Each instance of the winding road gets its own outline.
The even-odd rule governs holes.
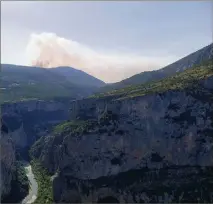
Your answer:
[[[34,175],[32,171],[31,165],[28,163],[24,163],[24,167],[26,171],[26,174],[30,183],[30,187],[29,194],[23,199],[21,203],[24,204],[30,204],[34,202],[36,200],[38,191],[38,185],[36,180],[35,179]]]

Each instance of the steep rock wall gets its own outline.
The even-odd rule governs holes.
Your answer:
[[[0,181],[1,179],[0,186],[0,191],[1,199],[2,199],[8,195],[10,194],[11,188],[11,183],[13,175],[15,171],[15,149],[11,136],[10,136],[8,128],[3,124],[1,122],[1,126],[0,145],[0,165],[1,169],[0,174]]]
[[[97,104],[95,113],[103,113],[109,111],[118,116],[117,120],[101,127],[96,127],[87,134],[83,134],[76,137],[68,136],[59,140],[58,137],[51,137],[47,143],[48,149],[54,148],[49,156],[55,155],[55,160],[49,164],[48,161],[48,150],[43,155],[43,160],[48,163],[46,166],[51,170],[59,167],[59,169],[72,169],[67,172],[76,177],[84,179],[89,178],[96,178],[114,174],[134,168],[140,168],[146,166],[157,166],[161,167],[163,162],[175,165],[196,165],[207,166],[213,164],[213,146],[212,148],[213,139],[212,130],[213,132],[212,121],[213,108],[211,99],[204,101],[202,96],[200,100],[184,92],[173,91],[162,94],[150,95],[142,97],[120,101],[113,102],[114,104],[106,104],[102,101]],[[149,162],[153,154],[157,154],[163,161],[159,163]],[[119,164],[113,164],[112,160],[117,158],[120,160]],[[86,110],[80,111],[86,114]],[[53,169],[52,163],[56,166]]]
[[[11,135],[16,147],[20,149],[26,148],[33,144],[35,141],[37,139],[43,135],[45,135],[52,126],[53,125],[61,122],[69,118],[69,109],[70,99],[62,100],[56,100],[48,101],[40,100],[24,101],[13,103],[6,103],[1,106],[2,117],[5,122],[11,131]]]
[[[200,202],[213,202],[213,177],[212,173],[213,159],[213,100],[212,89],[213,77],[203,80],[199,89],[169,90],[165,92],[121,100],[110,97],[99,99],[88,99],[72,102],[71,107],[71,120],[95,120],[94,125],[77,134],[72,132],[54,133],[43,139],[36,154],[43,165],[53,174],[53,184],[54,198],[56,202],[100,202],[116,198],[120,202]]]

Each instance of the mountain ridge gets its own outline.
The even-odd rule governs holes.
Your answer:
[[[83,71],[72,67],[64,66],[60,66],[58,67],[54,67],[49,71],[54,72],[60,74],[64,76],[66,76],[66,78],[76,84],[80,84],[81,82],[81,85],[98,86],[96,87],[104,86],[106,83],[99,79]],[[84,75],[80,78],[82,78],[80,82],[78,79],[79,75],[83,73],[81,72],[84,72]],[[90,80],[90,83],[85,83],[85,80]],[[73,72],[68,72],[71,71]]]
[[[59,97],[70,97],[77,98],[89,95],[100,85],[100,86],[105,83],[87,74],[82,71],[78,72],[78,76],[73,78],[80,82],[77,84],[70,79],[66,76],[57,71],[53,71],[39,67],[20,66],[8,64],[1,64],[1,81],[0,88],[2,96],[0,102],[10,101],[14,101],[26,99],[41,99]],[[72,68],[67,71],[71,74],[73,69]]]
[[[65,69],[74,72],[74,74],[78,73],[78,75],[82,74],[86,76],[87,78],[91,80],[96,81],[97,84],[95,86],[100,86],[104,84],[105,84],[105,82],[81,70],[68,66],[61,66],[49,68],[45,68],[36,66],[17,65],[13,64],[8,64],[2,63],[1,65],[1,69],[5,67],[5,66],[10,67],[17,67],[23,69],[28,68],[33,69],[46,70],[44,71],[54,72],[58,74],[60,74],[67,77],[67,79],[69,79],[67,75],[65,74],[69,74],[69,77],[71,73],[70,72],[68,73],[60,72],[60,68],[62,71],[62,69],[64,70]],[[77,82],[78,85],[79,83],[76,79],[73,83]],[[91,86],[94,86],[94,85],[91,84]],[[99,85],[98,83],[99,81]]]
[[[142,72],[119,82],[113,83],[100,88],[97,92],[102,92],[108,91],[114,89],[122,88],[129,85],[145,83],[149,81],[162,79],[166,77],[176,73],[177,72],[181,72],[185,70],[186,69],[190,68],[194,65],[197,65],[201,63],[206,60],[213,58],[213,43],[210,44],[184,57],[164,67],[157,70],[149,71]]]

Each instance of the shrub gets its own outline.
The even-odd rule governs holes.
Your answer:
[[[35,176],[35,178],[38,184],[38,195],[36,201],[34,202],[35,204],[46,203],[53,203],[53,195],[52,184],[51,177],[46,169],[42,167],[42,165],[36,160],[32,160],[31,165],[32,165],[32,169]]]

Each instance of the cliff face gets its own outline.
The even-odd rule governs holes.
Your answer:
[[[212,101],[203,102],[184,92],[172,92],[148,96],[135,99],[117,102],[113,105],[117,107],[112,113],[118,118],[107,122],[99,127],[98,125],[91,129],[89,133],[80,135],[77,137],[73,136],[65,137],[58,143],[58,147],[55,155],[59,156],[58,150],[61,153],[60,158],[54,162],[61,169],[72,167],[72,175],[83,179],[88,178],[95,178],[109,175],[134,168],[154,165],[150,161],[151,155],[157,153],[162,160],[161,164],[164,162],[177,165],[196,165],[207,166],[213,164],[212,131],[212,118],[213,110]],[[109,105],[98,104],[97,109],[103,114],[109,114],[112,109]],[[119,165],[110,163],[114,159],[119,160]],[[49,143],[50,148],[55,147]],[[55,137],[52,142],[59,138]],[[48,163],[47,167],[53,166]],[[45,161],[46,153],[43,157]]]
[[[73,102],[71,106],[71,119],[77,119],[77,124],[64,124],[64,131],[58,132],[62,126],[57,129],[48,137],[43,139],[39,146],[40,150],[35,154],[47,169],[54,174],[53,185],[55,200],[59,202],[66,201],[72,202],[81,201],[96,202],[102,198],[111,195],[107,199],[117,198],[121,202],[147,202],[172,201],[177,202],[179,198],[189,202],[196,198],[195,193],[206,190],[194,189],[195,183],[199,186],[205,181],[204,187],[211,186],[213,177],[209,170],[213,165],[213,97],[212,92],[213,76],[200,82],[200,89],[169,90],[169,91],[121,100],[117,100],[110,97],[102,99],[89,99]],[[180,190],[187,184],[188,191],[193,191],[191,199],[189,195],[181,195],[186,192]],[[213,192],[207,191],[207,200],[212,199]],[[161,194],[157,193],[161,189]],[[152,190],[156,192],[150,194]],[[69,196],[72,192],[74,196]],[[188,178],[197,178],[191,180]],[[175,188],[174,192],[170,191]]]
[[[10,194],[11,188],[11,183],[13,175],[15,171],[15,148],[7,127],[3,124],[1,124],[0,146],[0,168],[1,166],[0,177],[1,180],[0,185],[0,191],[1,199],[2,199],[8,195]]]
[[[58,100],[46,101],[40,100],[24,101],[13,103],[6,103],[1,106],[2,117],[5,122],[8,126],[11,132],[11,136],[14,142],[16,147],[19,149],[27,148],[32,145],[35,140],[42,136],[46,134],[53,125],[68,119],[69,115],[68,109],[69,109],[70,100],[66,99],[67,100]]]

